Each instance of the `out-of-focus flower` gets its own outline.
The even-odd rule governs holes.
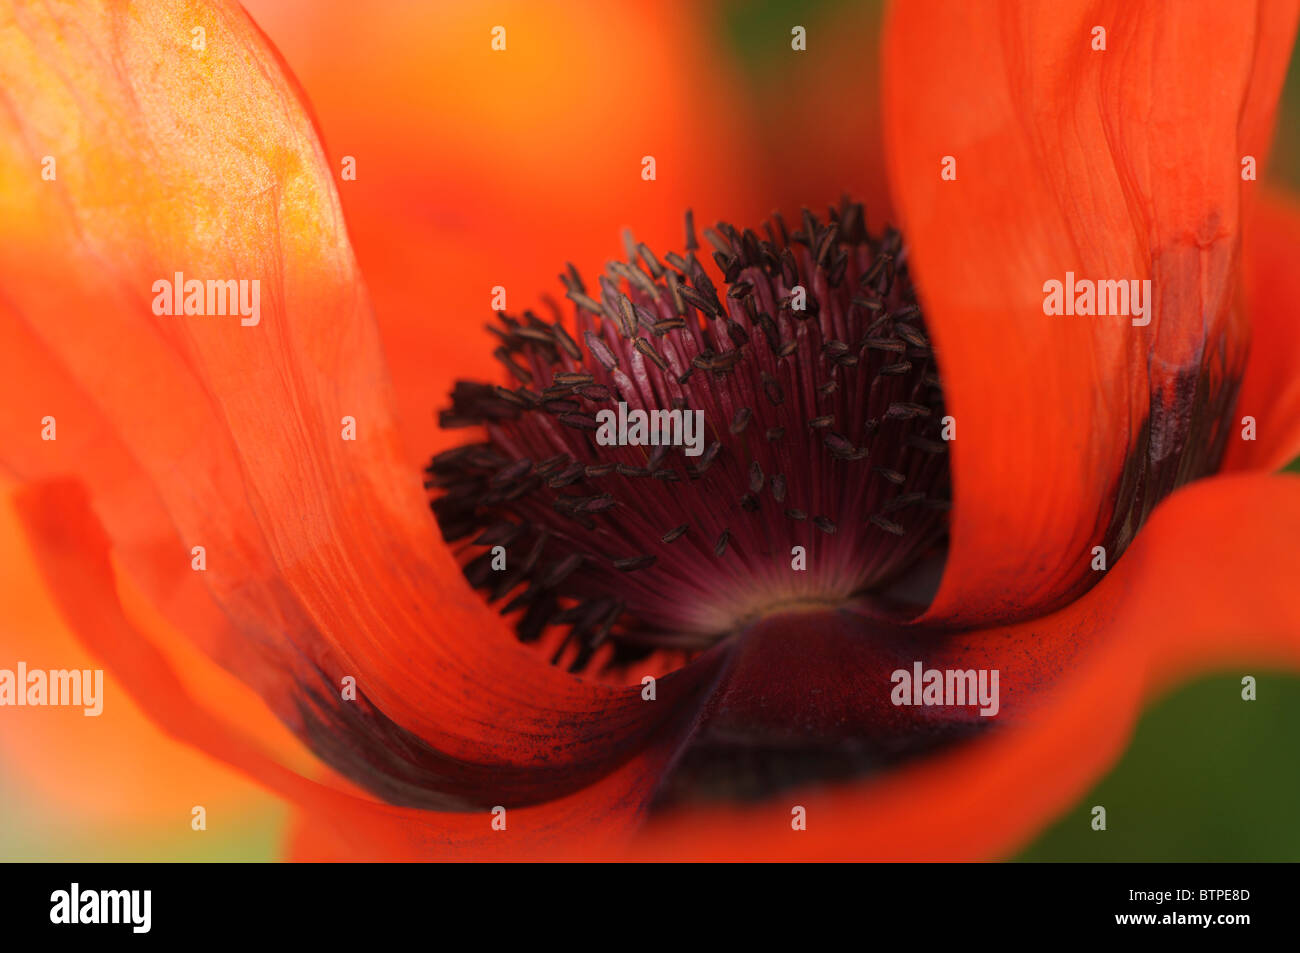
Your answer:
[[[1008,847],[1040,824],[1112,761],[1144,696],[1195,669],[1239,654],[1300,663],[1300,609],[1285,573],[1300,553],[1300,483],[1267,473],[1300,449],[1294,378],[1296,285],[1272,249],[1297,235],[1293,205],[1256,205],[1242,157],[1263,158],[1296,20],[1295,4],[1181,4],[1160,10],[1008,3],[989,11],[920,1],[896,6],[883,38],[883,139],[844,157],[842,189],[883,154],[904,232],[875,238],[852,203],[765,233],[717,229],[716,256],[655,257],[671,216],[698,199],[749,215],[744,121],[684,10],[511,14],[509,49],[495,60],[485,24],[395,7],[356,28],[388,64],[375,81],[343,69],[324,99],[366,110],[343,125],[394,147],[359,159],[355,184],[326,155],[299,88],[242,10],[198,3],[158,9],[17,4],[0,15],[7,109],[0,115],[3,461],[27,485],[17,500],[38,564],[69,624],[156,720],[178,737],[258,778],[301,808],[296,856],[975,857]],[[516,319],[500,326],[504,356],[524,371],[504,395],[476,328],[503,258],[544,269],[597,251],[551,210],[607,205],[649,240],[599,286],[567,278],[579,317]],[[143,591],[177,630],[254,689],[323,761],[383,801],[307,780],[276,762],[248,730],[198,702],[118,601],[117,574]],[[588,412],[614,394],[709,407],[712,471],[664,481],[582,438]],[[912,666],[1001,672],[1000,713],[892,705],[890,672]],[[154,314],[152,286],[176,274],[260,279],[261,322]],[[1044,281],[1064,276],[1152,281],[1150,321],[1044,314]],[[473,592],[444,536],[467,538],[502,533],[528,595],[507,625]],[[491,381],[459,389],[449,422],[489,427],[478,451],[451,451],[432,467],[443,534],[429,513],[412,459],[456,440],[405,422],[441,403],[455,376]],[[540,123],[509,96],[543,82],[565,128]],[[348,209],[370,284],[363,287],[338,194],[353,185],[378,190]],[[499,155],[476,155],[460,139],[486,124],[501,136]],[[909,589],[934,556],[947,556],[936,592]],[[643,152],[682,172],[642,180]],[[503,220],[491,190],[508,188],[520,207]],[[562,647],[560,668],[515,635]],[[448,98],[430,84],[488,75]],[[392,112],[407,121],[408,143],[375,117]],[[808,549],[808,573],[790,576],[794,545]],[[956,423],[950,443],[926,429],[944,416]],[[648,702],[636,665],[661,675]],[[1258,440],[1241,441],[1241,415],[1254,417]],[[578,26],[624,42],[576,41]],[[807,830],[790,829],[793,804],[807,811]],[[43,417],[58,420],[58,440],[41,440]],[[806,314],[789,301],[796,284],[809,293]],[[1096,23],[1107,23],[1108,49],[1090,41]],[[845,109],[827,93],[809,109]]]

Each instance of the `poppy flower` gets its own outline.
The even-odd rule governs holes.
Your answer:
[[[1285,263],[1300,231],[1296,205],[1242,178],[1246,158],[1262,165],[1297,19],[1295,4],[1183,4],[1158,12],[1084,3],[974,7],[919,1],[894,5],[881,40],[880,142],[852,141],[842,161],[799,145],[837,194],[889,177],[892,225],[849,198],[823,211],[685,224],[676,247],[658,244],[690,197],[743,214],[791,199],[761,173],[744,182],[748,120],[683,9],[507,11],[504,50],[476,18],[395,10],[319,25],[339,45],[300,85],[248,15],[221,3],[148,10],[110,3],[6,11],[0,151],[4,175],[3,453],[34,562],[71,630],[167,733],[254,778],[299,810],[290,855],[303,859],[536,857],[953,859],[992,856],[1021,842],[1114,762],[1144,698],[1197,670],[1237,657],[1300,664],[1300,612],[1287,571],[1300,553],[1300,483],[1271,471],[1300,452],[1295,277]],[[311,780],[249,721],[211,704],[204,658],[240,679],[331,772]],[[910,704],[895,675],[920,670],[996,673],[997,704]],[[1073,280],[1133,283],[1132,314],[1049,314],[1046,286]],[[601,242],[557,213],[587,200],[637,230],[603,273],[586,259]],[[639,446],[625,424],[636,409],[673,424],[686,447]],[[326,153],[308,97],[329,121],[388,151]],[[562,105],[558,135],[513,101],[541,85]],[[232,283],[227,309],[191,308],[185,279]],[[549,300],[489,276],[564,271]],[[590,88],[603,70],[641,90],[668,87],[662,117],[613,81]],[[467,145],[468,131],[510,110],[489,154]],[[606,445],[599,413],[621,405],[623,444]],[[692,446],[685,428],[698,410],[707,436]],[[142,625],[132,592],[163,620]]]

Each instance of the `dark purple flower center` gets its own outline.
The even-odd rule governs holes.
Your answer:
[[[610,263],[593,289],[571,264],[562,279],[576,316],[500,315],[490,329],[512,386],[459,380],[440,419],[443,427],[483,427],[485,439],[437,455],[426,470],[434,511],[447,542],[461,542],[466,578],[513,614],[519,639],[533,642],[558,627],[564,634],[551,660],[575,670],[629,662],[659,650],[701,651],[766,614],[792,609],[838,606],[879,595],[924,557],[942,552],[951,493],[941,385],[899,232],[869,235],[861,205],[844,202],[824,224],[807,210],[794,233],[777,214],[764,227],[766,238],[723,224],[703,230],[724,283],[720,290],[699,262],[693,221],[687,215],[686,257],[669,253],[662,262],[645,246],[628,242],[628,260]]]

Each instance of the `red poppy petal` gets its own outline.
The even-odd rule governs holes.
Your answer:
[[[160,834],[159,819],[190,809],[198,791],[210,814],[221,813],[232,819],[268,809],[266,794],[207,755],[177,743],[131,701],[109,671],[104,679],[102,711],[94,718],[74,709],[56,713],[35,708],[6,708],[0,723],[0,760],[12,794],[8,828],[30,824],[29,834],[47,830],[55,839],[49,848],[59,854],[83,857],[89,842],[123,845],[143,833]],[[12,488],[0,480],[0,650],[6,669],[24,660],[29,669],[95,669],[104,666],[62,622],[35,564],[11,501]],[[291,763],[312,764],[315,760],[273,716],[252,689],[226,673],[184,639],[173,638],[164,643],[189,688],[245,730],[256,734]],[[145,600],[128,588],[121,590],[124,610],[150,633],[166,630]],[[162,827],[176,831],[170,820]]]
[[[1117,568],[1084,598],[1052,617],[966,637],[970,650],[1033,673],[1044,644],[1051,653],[1077,644],[1085,649],[1063,680],[1011,726],[875,782],[799,791],[752,808],[699,809],[657,821],[632,845],[625,842],[672,745],[659,746],[585,791],[538,808],[508,809],[510,836],[492,829],[486,812],[449,815],[372,806],[283,777],[260,762],[246,768],[300,805],[313,837],[295,837],[295,856],[305,859],[408,859],[425,857],[632,856],[642,859],[769,859],[774,856],[834,859],[946,859],[991,857],[1014,848],[1087,788],[1120,754],[1143,698],[1163,693],[1175,680],[1233,661],[1300,669],[1300,605],[1285,569],[1300,559],[1300,481],[1284,476],[1246,475],[1206,480],[1175,494],[1159,509]],[[33,527],[47,573],[53,559],[71,561],[54,579],[70,574],[100,581],[107,568],[96,570],[94,536],[73,493],[55,486],[27,499],[23,512]],[[136,641],[105,609],[107,602],[61,599],[84,639],[98,637],[105,657],[128,668],[118,676],[130,681]],[[135,674],[165,689],[146,693],[152,699],[173,697],[167,673],[150,667]],[[790,809],[796,803],[808,811],[808,830],[790,830]],[[240,755],[206,737],[194,741],[237,763]],[[189,725],[187,712],[170,709],[166,724]]]
[[[1151,7],[1092,2],[979,6],[922,0],[895,5],[885,33],[885,129],[891,173],[956,428],[952,459],[955,499],[948,570],[927,619],[980,621],[1057,605],[1089,585],[1092,547],[1104,546],[1113,561],[1154,504],[1176,484],[1213,466],[1227,431],[1215,425],[1244,363],[1245,328],[1235,305],[1241,157],[1246,139],[1254,149],[1277,99],[1280,69],[1294,34],[1295,3],[1277,7],[1206,2]],[[1150,326],[1134,326],[1128,316],[1046,315],[1046,281],[1066,281],[1067,272],[1087,280],[1152,280]],[[941,179],[944,156],[956,160],[956,180]],[[1106,50],[1094,50],[1094,27],[1106,28]]]
[[[272,760],[260,746],[213,712],[197,706],[165,657],[124,615],[116,593],[107,533],[90,509],[85,490],[75,482],[65,480],[33,484],[15,494],[15,509],[25,528],[37,566],[67,624],[88,650],[108,665],[115,679],[134,695],[148,715],[165,728],[171,736],[237,768],[281,794],[323,808],[356,814],[345,798],[305,780]]]
[[[1270,192],[1253,208],[1244,233],[1243,266],[1245,300],[1252,327],[1251,353],[1237,406],[1237,426],[1229,443],[1224,469],[1278,469],[1300,455],[1300,274],[1294,265],[1300,245],[1300,201],[1293,196]],[[1254,439],[1243,438],[1253,432],[1247,417],[1252,418]]]
[[[1036,700],[1032,715],[933,759],[922,760],[878,781],[799,791],[752,808],[697,809],[650,825],[634,851],[638,859],[725,859],[952,860],[993,858],[1016,848],[1088,789],[1121,755],[1143,701],[1158,696],[1180,680],[1222,665],[1243,663],[1300,670],[1300,600],[1289,568],[1300,563],[1300,479],[1252,473],[1201,481],[1172,495],[1155,513],[1123,560],[1084,598],[1053,616],[1004,630],[969,634],[973,644],[1002,642],[1004,659],[1038,655],[1036,638],[1080,642],[1083,650],[1058,685]],[[807,831],[791,830],[792,805],[807,808]]]
[[[698,806],[656,819],[631,844],[602,842],[577,835],[552,845],[562,857],[655,860],[973,860],[995,858],[1015,849],[1087,790],[1121,755],[1143,701],[1159,696],[1178,681],[1229,663],[1300,669],[1300,603],[1285,569],[1300,560],[1300,480],[1286,476],[1244,475],[1202,481],[1175,494],[1158,509],[1118,567],[1085,597],[1052,616],[1010,627],[963,634],[954,645],[922,649],[927,664],[1000,665],[1011,693],[993,731],[944,753],[865,782],[797,789],[754,806]],[[366,857],[341,842],[342,832],[307,813],[300,821],[292,846],[299,858],[345,860]],[[795,805],[806,810],[807,830],[795,832],[790,823]],[[1061,679],[1041,694],[1033,683],[1044,675]],[[1030,684],[1030,698],[1017,690]]]
[[[146,479],[136,485],[147,516],[165,512],[169,524],[137,533],[156,542],[180,539],[184,549],[154,554],[189,567],[191,544],[208,548],[203,583],[240,636],[297,672],[305,661],[335,687],[346,674],[381,712],[447,756],[484,764],[520,765],[562,775],[574,765],[616,764],[667,716],[668,705],[645,706],[636,690],[588,685],[537,662],[469,589],[439,537],[393,422],[378,337],[359,283],[327,166],[308,117],[266,43],[240,11],[198,5],[178,10],[80,6],[73,24],[47,8],[22,8],[8,28],[0,68],[10,107],[0,118],[0,170],[7,184],[0,267],[6,292],[4,317],[20,329],[26,364],[0,380],[0,397],[15,407],[49,375],[73,380],[84,397],[59,424],[59,439],[82,439],[95,451],[113,442],[117,450],[59,462],[91,488],[111,527],[134,525],[124,455]],[[177,273],[262,281],[261,322],[244,328],[237,317],[155,316],[150,309],[154,282]],[[38,415],[2,455],[20,473],[50,472]],[[681,679],[661,685],[661,701],[690,688]],[[43,155],[57,158],[57,179],[41,178]],[[358,440],[340,439],[345,415],[356,420]],[[205,50],[190,47],[196,27],[205,29]]]
[[[107,533],[90,509],[83,487],[65,479],[34,484],[17,493],[15,506],[32,544],[36,563],[69,626],[92,654],[103,660],[114,678],[139,700],[146,713],[178,740],[231,765],[297,806],[321,826],[321,837],[353,857],[402,860],[465,856],[523,858],[567,848],[576,839],[589,837],[612,845],[628,840],[689,718],[689,711],[677,711],[669,725],[620,768],[574,794],[533,807],[519,805],[514,786],[504,779],[498,797],[507,811],[507,837],[492,826],[491,800],[481,810],[450,813],[405,809],[372,802],[305,779],[269,756],[262,746],[216,712],[196,702],[162,652],[124,615],[116,594]],[[74,588],[64,584],[71,578],[79,582]]]
[[[484,324],[492,317],[495,286],[505,289],[511,314],[529,307],[545,314],[542,295],[564,298],[557,276],[569,260],[588,273],[623,255],[622,230],[630,228],[660,254],[683,244],[683,211],[694,205],[701,222],[741,214],[767,214],[774,198],[753,196],[748,174],[738,174],[737,157],[752,153],[723,58],[691,6],[671,4],[577,2],[554,6],[508,0],[483,11],[457,4],[385,4],[360,17],[350,0],[246,3],[307,90],[336,174],[345,155],[356,159],[356,177],[338,183],[354,247],[371,293],[396,391],[401,431],[418,466],[465,434],[437,430],[435,409],[445,407],[454,378],[493,379],[500,374]],[[656,179],[642,179],[642,157],[656,158]],[[501,26],[505,49],[493,51],[491,30]]]
[[[1291,62],[1292,44],[1300,17],[1300,5],[1293,0],[1261,0],[1255,5],[1256,25],[1256,40],[1255,59],[1251,83],[1240,119],[1239,127],[1244,156],[1256,158],[1258,175],[1266,164],[1275,131],[1275,116],[1278,98]],[[1249,12],[1249,7],[1241,9],[1243,16]]]

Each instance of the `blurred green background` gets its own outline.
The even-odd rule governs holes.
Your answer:
[[[1013,859],[1030,861],[1300,861],[1300,677],[1243,665],[1238,671],[1204,678],[1182,687],[1145,710],[1128,750],[1112,772]],[[1299,70],[1291,69],[1289,109],[1300,107]],[[1091,830],[1093,805],[1107,808],[1107,831]],[[1256,701],[1241,700],[1243,675],[1256,677]],[[1286,469],[1300,477],[1299,457]],[[1294,145],[1295,123],[1289,131]]]
[[[1117,768],[1014,859],[1033,861],[1300,861],[1300,757],[1296,756],[1300,733],[1300,678],[1244,667],[1238,672],[1206,678],[1181,688],[1146,711],[1128,749]],[[1241,700],[1241,675],[1253,675],[1257,681],[1257,701]],[[1091,830],[1092,806],[1105,806],[1107,825],[1105,832]]]

